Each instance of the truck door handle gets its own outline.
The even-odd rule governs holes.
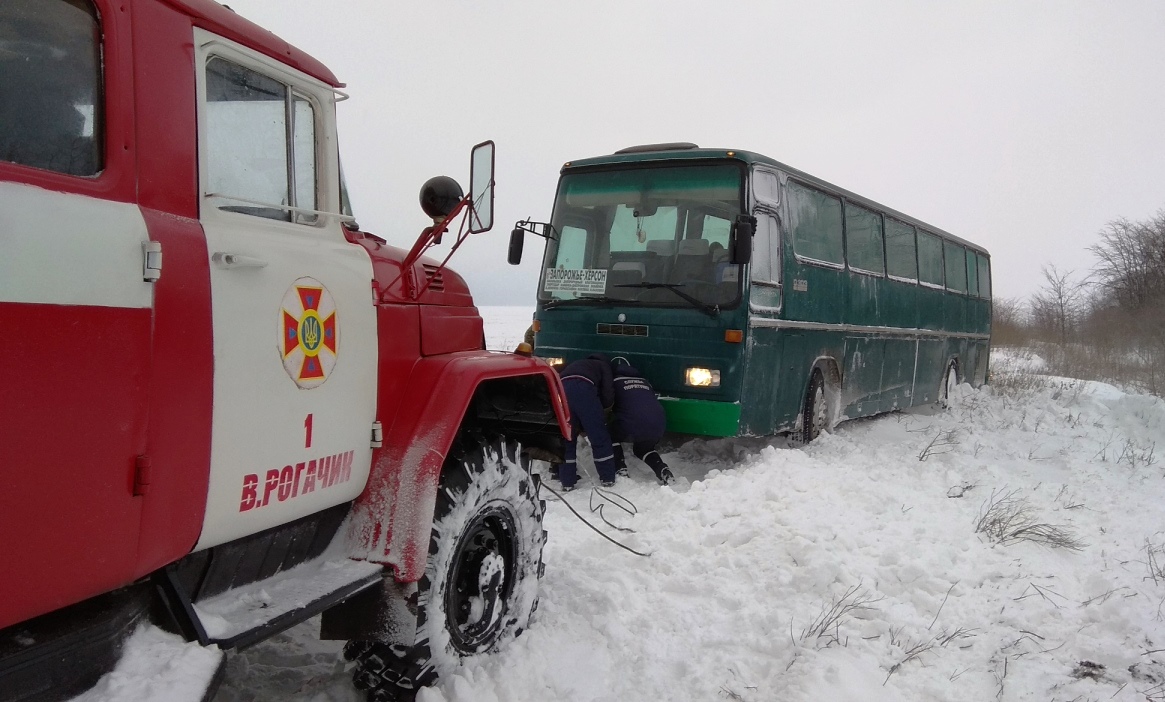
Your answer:
[[[267,261],[259,258],[237,254],[222,252],[215,252],[212,256],[212,262],[221,267],[229,269],[236,268],[263,268],[269,265]]]

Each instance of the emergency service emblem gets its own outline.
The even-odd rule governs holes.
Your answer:
[[[285,370],[299,388],[309,389],[324,383],[334,367],[338,356],[338,323],[335,303],[329,291],[318,281],[310,277],[304,277],[296,280],[283,296],[279,329],[280,335],[279,348]]]

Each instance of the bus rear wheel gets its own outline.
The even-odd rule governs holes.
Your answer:
[[[803,405],[801,441],[807,443],[817,438],[827,427],[827,408],[824,379],[821,371],[814,369],[808,388]]]
[[[526,628],[537,605],[538,582],[542,573],[542,552],[546,537],[542,524],[545,503],[539,498],[539,484],[516,443],[501,439],[489,442],[461,438],[447,459],[440,479],[426,572],[418,584],[418,617],[415,643],[411,646],[397,646],[365,641],[350,641],[344,655],[357,663],[352,677],[356,688],[366,691],[369,702],[404,702],[414,700],[418,690],[459,667],[462,658],[495,651]]]
[[[950,404],[949,399],[958,383],[957,374],[957,361],[951,360],[948,364],[944,373],[939,393],[939,404],[943,409],[948,408]]]

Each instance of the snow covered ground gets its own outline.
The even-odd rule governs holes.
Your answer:
[[[420,694],[423,702],[698,700],[1165,700],[1165,402],[1096,383],[1033,375],[1033,361],[994,354],[995,388],[958,388],[949,410],[903,413],[844,423],[806,448],[782,439],[691,441],[663,453],[681,481],[660,488],[647,468],[631,459],[631,479],[622,479],[615,491],[635,504],[635,515],[607,503],[601,515],[628,533],[604,525],[586,488],[568,495],[571,504],[606,533],[650,557],[638,557],[598,537],[548,494],[546,571],[536,623],[503,651],[467,661],[461,671]],[[336,643],[315,640],[315,622],[229,657],[228,674],[215,702],[266,700],[359,702]],[[530,321],[530,308],[483,308],[490,348],[513,349]],[[96,695],[85,702],[126,698]]]

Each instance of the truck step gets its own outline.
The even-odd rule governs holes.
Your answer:
[[[204,645],[215,644],[224,649],[247,647],[295,625],[381,582],[384,572],[382,565],[340,557],[329,557],[325,555],[259,581],[232,589],[192,604],[175,577],[170,579],[171,592],[181,600],[181,604],[192,621],[197,639]]]

